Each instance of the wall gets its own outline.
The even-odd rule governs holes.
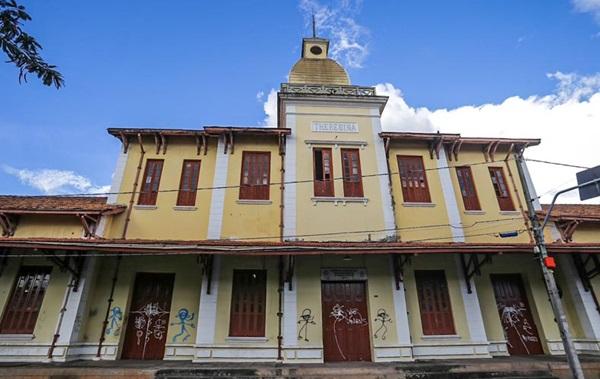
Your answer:
[[[150,239],[197,240],[206,239],[208,226],[208,218],[212,194],[212,190],[198,190],[196,198],[196,206],[192,208],[177,209],[176,204],[183,163],[184,159],[201,160],[201,164],[198,187],[211,187],[213,182],[217,143],[215,138],[208,139],[209,143],[207,155],[196,155],[196,146],[194,138],[168,137],[167,154],[156,154],[155,142],[148,139],[144,140],[145,155],[141,170],[133,208],[126,238],[133,239]],[[137,206],[139,194],[143,180],[147,159],[164,159],[163,168],[159,186],[159,193],[157,198],[156,207]],[[139,145],[133,141],[130,145],[120,192],[129,192],[133,190],[137,168],[141,151]],[[126,216],[126,212],[115,217],[108,231],[108,238],[121,238]],[[117,198],[117,203],[128,205],[131,197],[131,193],[122,193]]]
[[[15,231],[14,238],[37,238],[41,237],[62,238],[83,238],[84,230],[78,217],[74,215],[21,215]]]
[[[280,172],[281,166],[281,160],[278,150],[277,138],[271,137],[267,138],[249,137],[235,137],[234,153],[229,156],[227,179],[227,186],[231,186],[225,192],[222,233],[222,238],[243,239],[279,240],[280,208],[281,201],[280,188],[281,176]],[[270,183],[275,183],[270,186],[270,192],[269,201],[239,200],[239,186],[241,182],[242,161],[243,151],[258,152],[270,152]]]
[[[293,131],[296,141],[296,178],[299,182],[296,186],[297,191],[296,204],[296,221],[298,238],[306,240],[366,240],[370,238],[374,240],[386,237],[389,233],[381,230],[386,228],[384,220],[382,196],[379,176],[363,177],[363,184],[364,199],[350,199],[344,197],[342,175],[341,148],[359,148],[362,175],[385,174],[385,168],[380,169],[377,162],[376,149],[383,149],[380,137],[374,138],[374,129],[379,121],[378,107],[371,105],[352,104],[352,107],[333,104],[322,105],[297,102],[293,113],[295,124]],[[338,202],[322,198],[315,202],[313,181],[314,176],[312,147],[322,147],[331,148],[333,160],[334,190]],[[354,123],[358,125],[358,133],[335,133],[310,131],[313,121]],[[354,145],[344,145],[348,141],[364,143],[364,148]],[[308,141],[319,141],[312,144]]]
[[[189,256],[163,257],[128,257],[122,258],[115,288],[114,299],[111,308],[118,307],[123,311],[123,319],[119,324],[122,328],[116,333],[117,327],[106,336],[105,344],[108,348],[106,356],[114,358],[120,354],[116,349],[124,340],[134,285],[136,273],[140,272],[163,273],[174,273],[175,277],[169,322],[178,322],[177,313],[182,308],[188,309],[190,313],[194,313],[194,318],[191,322],[197,326],[197,314],[199,301],[201,293],[202,268],[197,256]],[[115,257],[100,258],[94,289],[90,296],[89,312],[83,327],[82,339],[78,342],[83,346],[89,346],[87,354],[95,354],[100,336],[108,302],[113,276],[117,261]],[[167,343],[167,356],[170,348],[175,350],[179,346],[193,346],[195,340],[196,328],[188,328],[192,335],[184,342],[180,340],[174,341],[173,337],[181,331],[177,325],[169,325],[166,339]],[[191,359],[191,350],[182,349],[183,358]],[[171,351],[173,356],[176,352]]]

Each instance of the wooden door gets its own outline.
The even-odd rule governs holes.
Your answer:
[[[323,337],[324,349],[324,358],[326,362],[345,361],[371,361],[370,338],[365,282],[322,282]]]
[[[122,357],[124,359],[155,360],[163,359],[167,332],[170,316],[170,310],[174,278],[174,274],[138,273],[136,276],[132,301],[129,311]]]
[[[537,329],[533,319],[520,274],[497,274],[491,276],[498,310],[501,320],[508,346],[508,351],[512,355],[544,354],[540,341]]]

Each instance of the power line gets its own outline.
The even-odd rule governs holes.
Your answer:
[[[565,163],[542,160],[537,159],[525,158],[525,161],[533,162],[542,163],[560,166],[574,168],[585,169],[589,169],[589,167],[571,164]]]
[[[123,195],[135,193],[139,193],[142,191],[116,191],[114,192],[100,192],[91,194],[89,193],[77,193],[54,195],[57,197],[91,197],[103,195]],[[265,185],[255,184],[257,185],[252,184],[248,185],[230,185],[207,187],[198,187],[194,189],[197,191],[234,189],[244,187],[254,187],[265,186]],[[475,166],[487,164],[492,164],[495,162],[483,161],[474,163],[457,165],[440,166],[442,167],[425,168],[421,171],[437,171],[441,170],[467,166]],[[302,179],[304,180],[299,180],[279,182],[271,182],[266,185],[271,186],[294,184],[314,183],[316,179]],[[365,174],[360,176],[362,178],[366,178],[400,174],[397,172],[386,172],[384,173]],[[179,189],[161,189],[152,192],[161,193],[178,192],[181,190]],[[331,178],[331,181],[344,180],[344,176]],[[499,163],[514,160],[514,158],[510,158],[502,161],[496,161]]]
[[[402,231],[412,230],[431,229],[446,227],[457,229],[468,229],[476,226],[480,224],[501,223],[517,220],[522,220],[522,217],[515,217],[511,218],[485,220],[477,221],[465,226],[460,226],[449,224],[438,224],[393,228],[377,229],[353,231],[346,231],[328,232],[307,234],[287,235],[282,236],[285,239],[290,239],[306,237],[331,236],[337,235],[360,234],[378,233]],[[279,235],[274,236],[249,237],[245,238],[233,238],[227,240],[234,241],[259,240],[268,239],[280,239]]]

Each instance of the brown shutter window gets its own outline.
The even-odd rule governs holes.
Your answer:
[[[0,326],[0,334],[33,334],[36,323],[49,282],[50,277],[51,267],[22,267],[19,272],[10,297],[5,307]]]
[[[464,204],[465,210],[481,210],[472,174],[471,168],[468,166],[464,166],[462,167],[457,167],[456,172]]]
[[[452,311],[445,274],[443,270],[416,270],[415,275],[423,333],[425,335],[451,335],[455,334]]]
[[[197,189],[198,185],[200,166],[200,160],[184,160],[183,164],[177,203],[178,206],[195,206]]]
[[[363,193],[362,178],[359,153],[358,149],[341,149],[343,172],[344,194],[345,197],[364,197]]]
[[[398,155],[397,157],[400,177],[403,196],[405,202],[417,202],[430,203],[431,201],[426,174],[424,169],[423,158],[420,156],[404,156]]]
[[[230,325],[229,336],[236,337],[261,337],[265,336],[266,281],[266,270],[234,270],[233,274],[232,295],[230,315]]]
[[[163,160],[148,159],[147,161],[140,193],[138,200],[138,205],[155,205],[156,203],[161,175],[163,166]]]
[[[314,166],[314,197],[334,197],[333,167],[332,166],[332,154],[330,148],[316,148],[313,150]]]
[[[514,211],[515,209],[506,181],[502,167],[489,167],[489,170],[493,187],[497,197],[499,205],[501,211]]]
[[[239,194],[239,199],[256,200],[269,200],[270,178],[270,152],[252,152],[244,151],[242,155],[242,165],[241,180]]]

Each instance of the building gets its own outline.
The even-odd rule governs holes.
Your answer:
[[[534,250],[524,196],[525,186],[535,194],[524,160],[517,160],[525,149],[539,144],[540,140],[465,137],[458,134],[381,132],[381,116],[388,101],[371,87],[352,85],[344,68],[328,57],[328,40],[308,37],[302,41],[302,55],[278,93],[278,126],[273,128],[207,127],[197,130],[108,128],[122,145],[109,197],[0,197],[0,252],[0,361],[29,361],[89,359],[151,359],[207,361],[272,361],[297,362],[366,361],[407,361],[426,358],[490,357],[517,354],[563,354],[563,349]],[[596,207],[564,206],[552,213],[552,226],[547,232],[550,253],[558,257],[557,277],[578,351],[600,354],[600,315],[598,308],[600,239],[598,232],[600,213]]]

